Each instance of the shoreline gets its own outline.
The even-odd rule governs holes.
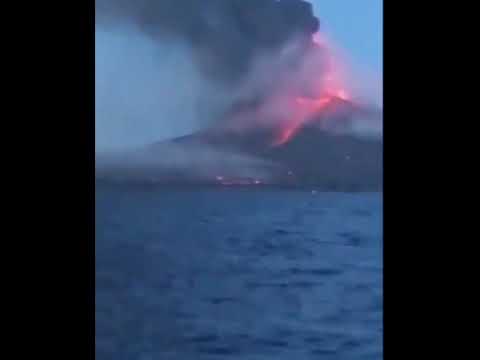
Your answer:
[[[105,179],[95,178],[95,188],[104,186],[113,187],[148,188],[194,190],[203,189],[224,191],[233,190],[258,191],[286,190],[293,191],[323,193],[383,193],[383,186],[348,184],[350,185],[333,185],[317,184],[313,183],[309,184],[305,183],[289,184],[280,183],[244,184],[228,184],[228,185],[212,182],[205,182],[169,181],[171,182],[140,179]]]

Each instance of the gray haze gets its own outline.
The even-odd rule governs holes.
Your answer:
[[[280,3],[272,0],[194,0],[172,1],[139,0],[135,1],[119,0],[96,0],[96,151],[120,150],[141,146],[151,142],[192,133],[220,120],[223,114],[236,102],[262,96],[273,88],[277,78],[284,78],[289,66],[295,65],[295,57],[281,55],[294,37],[299,45],[309,40],[312,33],[318,29],[318,21],[313,15],[311,5],[306,2],[293,0]],[[269,69],[264,65],[274,60],[276,64]],[[295,56],[301,57],[301,49]]]
[[[96,152],[125,150],[141,147],[150,143],[192,133],[222,121],[234,105],[254,102],[261,98],[264,103],[252,113],[244,115],[236,126],[251,126],[253,121],[267,123],[290,118],[295,110],[284,99],[299,93],[317,94],[322,91],[317,80],[322,74],[325,58],[320,48],[313,52],[309,47],[312,34],[319,29],[319,21],[314,15],[310,4],[301,0],[284,0],[279,2],[272,0],[161,0],[96,0]]]
[[[96,27],[96,79],[95,83],[96,111],[96,145],[97,151],[134,147],[159,140],[190,133],[200,129],[228,103],[226,99],[227,95],[221,85],[206,80],[192,61],[192,49],[185,43],[166,39],[162,42],[155,42],[133,27],[123,26],[114,30]]]

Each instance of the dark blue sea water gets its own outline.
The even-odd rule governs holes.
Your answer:
[[[96,356],[97,360],[150,359],[379,359],[383,358],[382,337],[383,294],[382,289],[382,257],[383,239],[381,194],[312,193],[308,191],[245,189],[175,189],[147,187],[97,185],[96,196]]]

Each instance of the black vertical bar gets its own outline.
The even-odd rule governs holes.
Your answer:
[[[86,285],[87,301],[90,315],[86,317],[90,331],[87,332],[89,338],[88,345],[88,354],[86,358],[95,359],[95,1],[89,0],[84,13],[85,19],[83,23],[84,31],[84,35],[82,44],[85,54],[85,76],[83,81],[84,105],[84,112],[80,118],[86,119],[87,126],[85,128],[87,140],[85,146],[85,166],[87,170],[86,182],[88,187],[88,195],[86,199],[87,228],[86,233],[88,245],[86,249],[86,255],[88,267]]]
[[[86,353],[82,358],[89,359],[95,359],[95,173],[95,49],[95,0],[79,1],[78,32],[78,42],[76,58],[79,59],[75,73],[78,86],[77,116],[74,120],[77,122],[79,143],[78,148],[82,149],[79,158],[79,162],[84,170],[82,177],[83,190],[78,192],[85,195],[81,198],[85,227],[77,241],[78,251],[82,256],[85,270],[81,287],[85,295],[83,303],[86,304],[87,313],[84,319],[87,339]]]
[[[5,194],[9,193],[14,196],[15,207],[3,207],[9,213],[16,213],[19,221],[14,227],[14,232],[4,231],[2,239],[18,249],[2,249],[2,255],[14,264],[9,264],[7,277],[16,285],[16,290],[3,288],[3,298],[10,297],[17,309],[7,311],[14,316],[14,324],[20,327],[20,343],[13,350],[17,353],[23,350],[31,353],[26,357],[69,358],[95,359],[95,353],[95,154],[95,92],[94,88],[95,0],[83,0],[68,2],[38,2],[11,4],[19,9],[3,9],[4,20],[11,19],[16,23],[4,37],[16,45],[2,57],[13,64],[4,67],[4,74],[13,76],[12,86],[2,82],[4,91],[10,95],[16,95],[18,102],[10,99],[4,101],[4,105],[13,109],[14,115],[8,117],[8,123],[18,127],[14,130],[3,128],[3,140],[14,140],[13,144],[5,154],[2,167],[16,183],[17,191],[9,187]],[[11,226],[15,223],[9,219],[3,222]],[[14,158],[15,166],[5,161]]]
[[[81,204],[84,227],[77,238],[76,243],[81,257],[80,261],[87,266],[79,266],[83,273],[80,278],[84,279],[79,287],[83,297],[82,306],[86,308],[85,317],[79,319],[84,323],[86,340],[86,351],[81,357],[87,359],[95,359],[95,35],[95,0],[79,1],[77,32],[77,45],[76,49],[77,67],[75,74],[78,92],[75,118],[79,151],[78,166],[82,168],[82,181],[77,183],[82,189],[72,189],[72,191],[78,191]]]

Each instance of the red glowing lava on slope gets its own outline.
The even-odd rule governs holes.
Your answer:
[[[273,145],[277,146],[282,145],[290,141],[294,136],[306,123],[312,119],[312,117],[319,114],[336,100],[340,99],[343,100],[348,100],[348,96],[344,90],[340,90],[334,93],[328,93],[317,99],[313,99],[301,97],[295,98],[295,107],[296,107],[294,116],[291,118],[284,124],[279,136],[275,141]]]
[[[338,100],[350,101],[350,96],[342,81],[340,74],[339,64],[331,52],[329,43],[325,37],[319,33],[313,35],[312,44],[313,48],[321,49],[326,59],[326,64],[314,82],[319,82],[313,86],[320,89],[320,96],[316,97],[300,96],[294,96],[293,100],[289,100],[291,104],[292,113],[289,119],[283,123],[280,133],[273,143],[274,146],[283,145],[290,141],[301,128],[315,116],[319,115],[331,104]]]

